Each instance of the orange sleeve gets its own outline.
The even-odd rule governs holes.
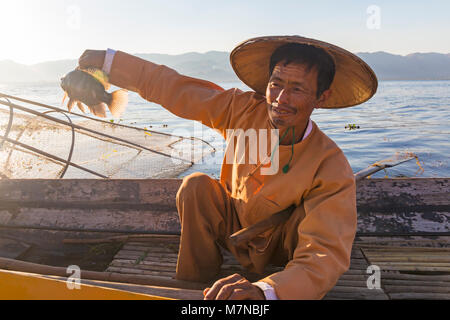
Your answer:
[[[351,248],[355,237],[357,224],[356,201],[356,187],[352,171],[344,155],[340,152],[338,156],[330,159],[326,166],[322,165],[315,180],[315,186],[304,199],[303,206],[296,209],[305,211],[305,217],[300,223],[297,230],[298,236],[298,243],[293,255],[293,259],[288,263],[283,271],[271,275],[261,280],[270,284],[274,289],[279,299],[321,299],[328,291],[332,289],[341,275],[348,270],[350,263]],[[343,170],[335,170],[338,166]]]
[[[234,128],[238,119],[254,101],[255,92],[244,92],[238,89],[225,90],[212,82],[181,75],[164,65],[158,65],[117,50],[113,61],[109,79],[112,84],[122,88],[137,92],[146,100],[159,104],[177,116],[187,119],[200,121],[205,125],[218,130],[224,135],[225,129]]]

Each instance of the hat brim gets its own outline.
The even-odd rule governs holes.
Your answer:
[[[328,52],[335,61],[336,71],[334,79],[330,87],[331,91],[331,95],[323,106],[323,108],[342,108],[354,106],[362,103],[370,99],[376,92],[378,86],[378,82],[375,74],[371,68],[361,59],[352,53],[334,45],[324,42],[298,36],[269,36],[249,39],[241,43],[231,52],[230,57],[231,64],[236,74],[246,85],[260,94],[265,95],[267,86],[269,79],[269,71],[270,59],[274,51],[280,46],[289,43],[295,43],[306,44],[321,48]]]

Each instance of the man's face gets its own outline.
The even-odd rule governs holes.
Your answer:
[[[293,63],[284,66],[284,62],[282,61],[275,66],[266,90],[266,98],[268,105],[268,110],[269,118],[276,127],[281,130],[293,126],[297,129],[304,129],[311,114],[316,107],[320,107],[329,94],[326,90],[319,99],[316,98],[317,86],[317,69],[314,67],[309,70],[306,65]]]

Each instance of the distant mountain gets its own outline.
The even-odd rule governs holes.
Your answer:
[[[370,65],[380,80],[450,80],[450,54],[430,53],[415,53],[404,56],[391,54],[384,52],[377,52],[373,53],[358,53],[357,55]]]
[[[0,83],[32,82],[58,82],[63,75],[77,66],[77,60],[61,60],[41,63],[33,65],[24,65],[16,63],[10,60],[0,61]]]
[[[210,51],[203,54],[194,52],[187,53],[179,55],[153,54],[135,54],[139,57],[159,64],[164,64],[174,69],[179,73],[190,76],[211,81],[224,82],[239,81],[232,68],[229,61],[229,52]]]
[[[430,53],[415,53],[404,56],[391,54],[384,52],[376,52],[374,53],[357,53],[358,56],[368,63],[375,72],[379,80],[450,80],[450,54]],[[211,51],[204,53],[191,52],[179,55],[155,54],[147,54],[141,53],[136,55],[142,58],[159,64],[163,64],[175,69],[180,73],[193,77],[204,79],[216,82],[226,82],[239,81],[230,64],[228,52]],[[58,82],[63,75],[76,67],[77,59],[45,62],[33,65],[22,65],[9,60],[0,61],[0,83],[29,82]]]

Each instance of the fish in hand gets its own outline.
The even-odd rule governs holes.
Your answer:
[[[110,87],[107,75],[102,71],[98,69],[83,69],[77,68],[64,76],[61,80],[61,86],[65,93],[63,103],[67,95],[69,99],[67,106],[70,113],[74,106],[76,104],[83,113],[87,113],[84,105],[87,106],[91,113],[99,117],[106,118],[106,109],[109,109],[114,118],[119,118],[124,111],[128,103],[128,91],[124,89],[120,89],[111,93],[107,92]]]

